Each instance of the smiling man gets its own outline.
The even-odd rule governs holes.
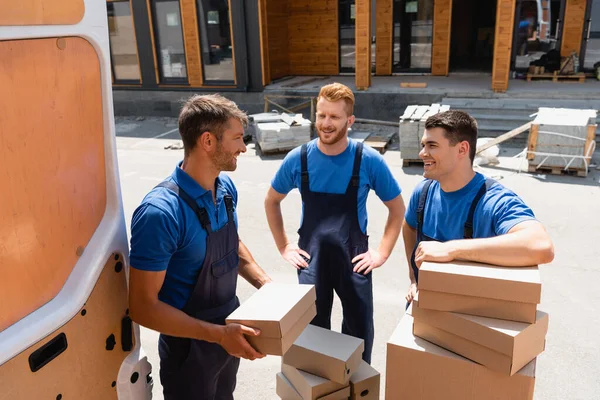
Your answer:
[[[270,281],[238,236],[236,211],[238,199],[237,192],[232,180],[220,172],[236,170],[237,157],[247,149],[243,141],[243,127],[247,122],[247,117],[234,103],[219,95],[192,96],[184,105],[179,116],[179,130],[184,146],[184,160],[176,166],[171,176],[152,190],[144,199],[134,213],[131,226],[130,313],[132,319],[142,325],[161,333],[159,340],[160,376],[165,399],[179,400],[192,399],[197,400],[232,399],[240,357],[252,360],[264,357],[251,347],[244,335],[259,335],[257,330],[237,324],[225,325],[225,318],[240,304],[235,294],[238,274],[257,288]]]
[[[273,180],[265,200],[266,216],[277,246],[284,259],[297,269],[299,283],[316,285],[317,301],[317,315],[311,323],[329,330],[334,290],[340,298],[343,309],[342,332],[365,340],[363,359],[370,363],[374,336],[372,272],[387,260],[398,238],[405,208],[401,195],[401,190],[381,155],[370,147],[348,138],[348,129],[353,123],[354,94],[347,86],[337,83],[322,87],[317,101],[316,124],[318,138],[294,150],[287,155]],[[368,248],[366,200],[372,188],[389,210],[382,241],[377,250]],[[298,244],[291,242],[285,233],[280,204],[289,192],[298,187],[302,198],[303,212]]]
[[[472,170],[476,150],[477,124],[474,118],[462,111],[450,110],[430,117],[426,121],[420,156],[424,163],[424,181],[418,184],[411,197],[403,226],[403,235],[411,282],[406,299],[409,304],[417,293],[418,269],[423,261],[448,262],[455,260],[466,260],[510,267],[521,267],[549,263],[554,258],[553,245],[542,224],[536,220],[533,212],[517,195],[499,183]]]

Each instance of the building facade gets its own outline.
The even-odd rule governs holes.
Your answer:
[[[527,71],[530,63],[554,48],[564,57],[574,52],[579,56],[580,70],[590,71],[600,59],[600,0],[120,0],[107,2],[114,88],[171,89],[258,91],[273,81],[288,76],[354,74],[358,89],[368,89],[373,75],[424,74],[447,76],[457,72],[490,74],[490,87],[501,92],[508,88],[511,72]]]

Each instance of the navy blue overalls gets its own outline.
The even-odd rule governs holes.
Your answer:
[[[415,262],[415,254],[418,246],[421,241],[436,241],[436,239],[426,236],[423,232],[424,215],[425,205],[427,200],[428,192],[433,180],[427,180],[422,188],[419,198],[417,209],[417,239],[411,257],[411,264],[416,282],[418,283],[418,275],[419,271]],[[478,192],[472,201],[464,228],[463,239],[473,239],[473,230],[474,212],[479,202],[488,190],[496,181],[487,177],[485,181],[481,186]]]
[[[226,317],[240,305],[236,293],[239,258],[238,254],[239,242],[238,235],[234,220],[233,198],[229,195],[224,196],[228,220],[227,224],[217,231],[212,230],[209,217],[205,208],[200,208],[195,201],[173,182],[165,181],[157,186],[169,188],[194,210],[203,229],[207,230],[206,255],[198,276],[193,292],[182,310],[190,316],[210,323],[224,325]],[[174,337],[162,334],[159,339],[160,375],[165,400],[219,400],[232,399],[240,360],[230,355],[218,344],[186,338]]]
[[[303,221],[299,231],[299,247],[304,250],[311,256],[308,268],[298,270],[299,284],[314,284],[316,288],[317,315],[311,323],[327,329],[331,328],[331,315],[334,289],[340,298],[343,309],[342,332],[365,340],[365,346],[362,359],[370,363],[374,336],[372,280],[371,273],[365,275],[353,272],[353,265],[351,261],[355,256],[368,251],[368,236],[361,231],[358,216],[358,199],[359,177],[363,146],[358,142],[356,150],[352,174],[345,193],[337,194],[314,192],[310,190],[307,162],[307,149],[305,144],[301,149],[301,194],[304,205]]]

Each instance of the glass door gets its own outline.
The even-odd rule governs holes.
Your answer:
[[[233,55],[233,46],[231,30],[229,0],[197,0],[197,5],[201,48],[202,54],[204,81],[205,84],[233,84],[235,80],[235,73]]]
[[[355,73],[355,7],[355,0],[340,0],[339,5],[339,35],[340,73]]]
[[[395,0],[393,4],[393,72],[430,72],[431,70],[433,27],[433,0]]]
[[[566,0],[517,0],[515,16],[515,23],[513,39],[513,69],[520,71],[524,71],[528,69],[531,62],[538,60],[543,55],[552,50],[560,51],[561,40]]]
[[[600,1],[588,1],[588,5],[584,29],[584,34],[580,56],[580,69],[587,70],[593,70],[595,65],[600,62]]]
[[[152,0],[152,11],[154,30],[154,37],[158,61],[160,77],[160,83],[187,84],[187,78],[186,59],[184,42],[181,19],[180,5],[178,0]]]

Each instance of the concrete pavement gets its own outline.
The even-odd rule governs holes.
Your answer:
[[[550,322],[546,350],[538,359],[535,400],[552,400],[600,398],[600,343],[597,336],[600,331],[600,293],[598,286],[600,279],[600,171],[594,169],[587,178],[516,173],[520,161],[510,157],[520,150],[503,148],[500,167],[482,169],[484,173],[499,180],[522,197],[546,226],[555,244],[556,256],[554,262],[541,268],[543,287],[541,310],[550,313]],[[148,191],[170,173],[183,155],[183,150],[164,150],[165,146],[174,143],[178,137],[175,124],[173,119],[148,119],[141,121],[119,118],[117,122],[117,148],[126,221],[129,229],[132,213]],[[239,193],[238,213],[240,234],[258,262],[277,282],[296,282],[296,271],[284,262],[276,249],[265,218],[263,201],[271,179],[281,162],[283,156],[259,157],[250,143],[247,153],[238,158],[238,169],[231,174]],[[404,297],[408,284],[408,271],[401,238],[391,257],[374,275],[375,325],[376,331],[372,365],[381,372],[382,395],[384,392],[386,343],[404,312]],[[254,362],[242,361],[235,398],[252,400],[275,399],[275,375],[280,369],[280,357],[270,356]],[[403,168],[399,153],[393,150],[385,153],[385,159],[401,185],[406,203],[415,185],[422,179],[420,167]],[[372,247],[376,247],[383,233],[387,210],[374,194],[368,200],[369,232]],[[153,366],[154,399],[163,399],[158,374],[157,333],[142,328],[142,345]],[[300,217],[300,194],[294,190],[283,203],[282,208],[288,236],[295,237]],[[243,302],[255,289],[240,279],[238,294]],[[332,320],[333,329],[340,330],[341,309],[336,298]]]

